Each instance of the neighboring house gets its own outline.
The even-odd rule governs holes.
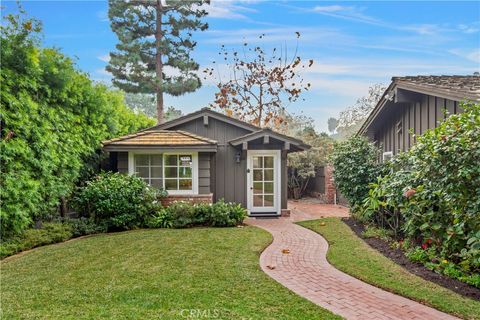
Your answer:
[[[460,103],[466,101],[480,103],[480,76],[419,76],[393,77],[392,82],[357,134],[366,135],[368,138],[383,148],[383,161],[402,151],[408,150],[415,142],[415,135],[420,135],[429,129],[435,128],[449,115],[463,112]]]
[[[222,198],[228,201],[242,204],[251,215],[279,215],[287,210],[287,153],[305,150],[310,147],[299,140],[275,132],[269,129],[264,129],[205,108],[198,111],[142,131],[103,142],[104,150],[110,152],[110,170],[137,175],[153,186],[166,189],[169,194],[169,201],[184,200],[195,202],[213,202]]]

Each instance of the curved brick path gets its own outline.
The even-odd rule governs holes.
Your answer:
[[[326,255],[328,244],[326,240],[316,233],[293,223],[294,218],[281,218],[275,219],[248,219],[247,223],[265,229],[273,235],[274,241],[261,255],[260,262],[263,271],[289,289],[320,306],[348,319],[451,319],[456,318],[416,302],[385,291],[365,283],[346,274],[336,269],[327,262]],[[282,249],[290,249],[290,254],[282,253]]]

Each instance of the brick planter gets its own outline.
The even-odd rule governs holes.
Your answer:
[[[192,204],[201,203],[212,203],[213,201],[213,195],[211,192],[210,194],[188,195],[169,195],[161,200],[162,206],[167,207],[174,202],[181,201],[183,201],[188,202]]]

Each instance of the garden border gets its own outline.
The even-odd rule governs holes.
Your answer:
[[[468,284],[435,272],[428,269],[421,264],[409,260],[401,249],[394,249],[384,240],[377,238],[366,238],[361,234],[366,229],[361,223],[351,218],[341,218],[342,222],[346,224],[357,236],[374,249],[397,264],[408,270],[410,272],[428,281],[432,282],[457,293],[465,297],[480,301],[480,290]]]

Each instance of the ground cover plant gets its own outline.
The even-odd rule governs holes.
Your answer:
[[[480,319],[480,301],[473,300],[462,296],[432,282],[423,279],[411,273],[369,246],[361,239],[357,237],[349,227],[338,218],[324,218],[324,219],[301,222],[299,224],[321,234],[329,243],[329,249],[327,253],[327,260],[338,269],[363,281],[392,292],[420,302],[445,312],[459,316],[466,319]]]
[[[195,314],[217,313],[216,319],[318,319],[327,320],[340,318],[293,293],[266,275],[259,267],[258,260],[260,253],[272,240],[268,233],[260,229],[248,227],[236,228],[154,229],[105,234],[36,249],[21,256],[1,261],[2,283],[0,290],[2,298],[1,319],[36,319],[40,318],[57,319],[107,319],[118,318],[141,319],[180,319],[191,312]]]

